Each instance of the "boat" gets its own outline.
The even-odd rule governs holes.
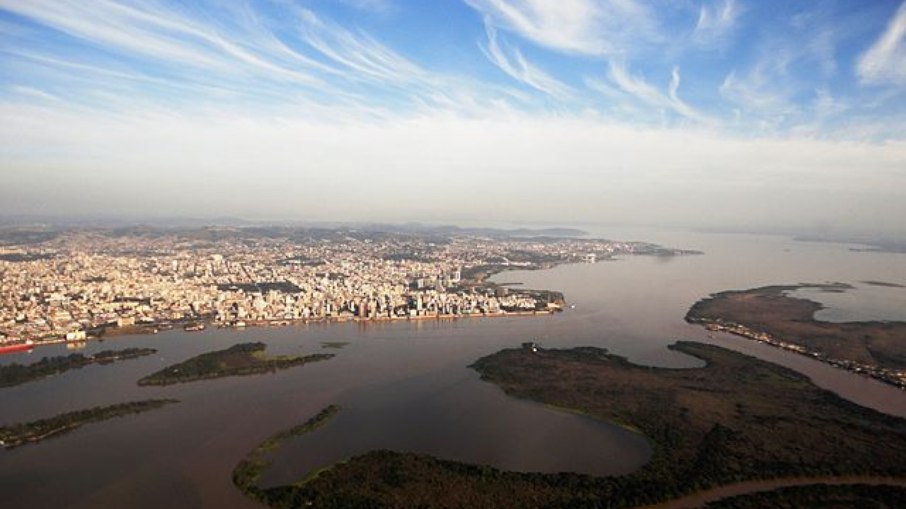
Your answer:
[[[190,322],[183,327],[185,331],[201,331],[205,330],[205,324],[202,322]]]
[[[30,350],[34,348],[34,342],[29,339],[24,342],[20,343],[8,344],[0,345],[0,354],[3,354],[17,352]]]

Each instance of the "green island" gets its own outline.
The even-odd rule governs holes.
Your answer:
[[[7,448],[11,448],[30,443],[36,443],[49,438],[72,431],[86,424],[108,420],[118,417],[150,411],[179,401],[171,399],[150,399],[139,401],[129,402],[64,413],[50,418],[42,419],[26,423],[16,424],[0,427],[0,445]]]
[[[315,430],[325,425],[340,411],[340,407],[336,405],[330,405],[304,423],[273,435],[247,454],[243,460],[234,468],[232,476],[233,483],[247,495],[259,501],[266,502],[270,500],[272,496],[267,489],[263,489],[258,486],[258,482],[263,472],[271,465],[266,455],[276,449],[281,443],[290,438],[300,436]]]
[[[851,287],[840,283],[819,285],[807,284],[780,286],[771,286],[739,291],[728,291],[715,294],[694,304],[685,317],[688,322],[702,324],[712,330],[728,332],[800,353],[852,371],[868,375],[890,384],[906,388],[906,322],[876,321],[835,323],[816,320],[813,314],[824,307],[819,303],[806,299],[789,296],[788,292],[804,288],[816,288],[822,291],[843,292]]]
[[[85,355],[78,353],[71,354],[67,356],[45,357],[34,363],[26,365],[14,363],[0,367],[0,387],[11,387],[69,371],[93,364],[108,364],[118,361],[136,358],[156,353],[157,350],[149,348],[129,348],[121,350],[105,350],[92,355]]]
[[[860,282],[866,285],[889,288],[906,288],[906,286],[901,284],[883,281],[871,280],[865,280]]]
[[[551,507],[637,507],[660,503],[713,488],[754,480],[774,480],[779,488],[792,481],[819,484],[851,476],[874,479],[877,484],[901,485],[906,479],[906,421],[849,402],[812,384],[808,378],[791,370],[715,346],[692,342],[678,342],[670,348],[705,360],[704,368],[674,369],[639,366],[599,348],[541,349],[530,344],[489,355],[472,364],[484,380],[501,387],[508,395],[582,413],[639,432],[649,440],[653,450],[652,460],[633,474],[617,477],[597,477],[573,473],[550,474],[507,472],[488,466],[473,465],[421,455],[380,450],[360,455],[313,474],[296,484],[259,490],[257,498],[274,507]],[[854,496],[843,487],[832,490],[839,495]]]
[[[227,349],[205,353],[191,358],[185,361],[165,368],[139,380],[138,384],[143,386],[154,385],[167,385],[234,376],[243,376],[267,373],[315,362],[331,359],[334,354],[315,354],[304,356],[285,356],[267,357],[264,352],[267,347],[263,342],[237,344]]]

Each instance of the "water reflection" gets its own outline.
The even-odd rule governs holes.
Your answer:
[[[899,286],[888,286],[859,282],[850,284],[853,288],[840,292],[825,292],[812,288],[802,288],[790,293],[791,296],[810,299],[821,304],[825,307],[815,313],[815,319],[837,323],[859,321],[906,321],[906,288]]]

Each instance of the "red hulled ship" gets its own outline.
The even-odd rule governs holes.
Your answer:
[[[30,350],[34,348],[34,342],[31,340],[26,340],[25,342],[19,343],[9,343],[0,345],[0,354],[3,354],[16,352]]]

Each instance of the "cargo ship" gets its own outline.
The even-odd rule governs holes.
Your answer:
[[[27,340],[22,343],[8,344],[0,345],[0,354],[3,354],[17,352],[30,350],[34,348],[34,342],[31,340]]]

